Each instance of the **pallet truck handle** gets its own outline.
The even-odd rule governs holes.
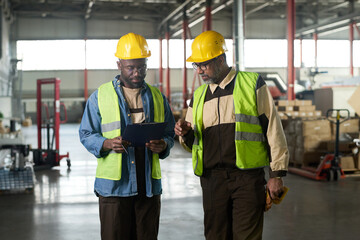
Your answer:
[[[339,120],[339,124],[340,123],[347,121],[349,118],[350,120],[350,113],[348,109],[328,109],[326,113],[326,116],[327,120],[328,120],[333,123],[335,123],[337,122],[332,119],[331,118],[331,114],[334,112],[336,112],[337,116],[336,114],[336,119]],[[342,112],[346,112],[347,114],[346,116],[342,116],[340,113]],[[344,119],[340,121],[340,117],[341,118],[345,118]]]

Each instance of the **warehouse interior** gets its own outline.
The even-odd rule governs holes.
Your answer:
[[[241,71],[258,72],[267,83],[282,121],[290,156],[289,171],[283,182],[290,189],[282,203],[274,206],[265,215],[263,239],[359,239],[360,233],[357,223],[360,215],[359,193],[360,183],[360,0],[354,0],[94,0],[1,0],[0,23],[0,208],[0,237],[7,240],[24,239],[34,240],[57,239],[100,239],[100,227],[97,198],[93,192],[97,160],[80,143],[78,131],[86,100],[102,84],[114,79],[118,72],[114,56],[117,40],[130,31],[144,36],[150,44],[152,55],[149,59],[146,82],[158,88],[169,100],[175,119],[184,118],[188,104],[195,89],[203,83],[186,59],[190,55],[191,41],[204,30],[216,30],[225,37],[228,50],[227,58],[233,67]],[[192,171],[191,153],[184,150],[176,140],[169,157],[161,162],[163,189],[160,220],[159,240],[204,239],[202,198],[199,178]],[[333,159],[341,164],[335,171],[332,167]]]

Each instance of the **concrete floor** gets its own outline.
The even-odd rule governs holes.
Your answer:
[[[72,165],[69,172],[64,158],[61,162],[60,167],[35,172],[37,182],[33,194],[0,194],[0,238],[4,240],[18,240],[22,239],[31,240],[95,240],[100,239],[99,232],[98,201],[93,192],[93,186],[96,164],[96,159],[84,149],[79,141],[77,133],[78,125],[74,124],[61,125],[61,132],[60,154],[69,152]],[[360,239],[359,221],[360,217],[360,177],[351,176],[337,182],[318,182],[295,175],[289,174],[285,179],[285,183],[290,189],[282,204],[273,206],[271,210],[265,214],[265,218],[263,239],[292,240],[314,239],[341,240]],[[163,240],[204,239],[202,222],[203,216],[199,180],[192,172],[190,153],[185,152],[177,142],[172,151],[171,156],[162,162],[163,189],[159,239]],[[26,137],[26,143],[30,143],[36,148],[36,127],[23,128],[23,132]]]

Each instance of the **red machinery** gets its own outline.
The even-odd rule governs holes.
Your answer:
[[[350,113],[348,109],[328,109],[326,116],[329,121],[336,124],[336,133],[335,146],[335,150],[334,154],[326,154],[322,159],[320,163],[317,168],[307,167],[296,168],[294,167],[289,167],[288,172],[296,174],[316,180],[326,180],[330,181],[332,180],[336,181],[340,178],[345,178],[345,175],[339,163],[339,131],[340,123],[344,122],[350,118]],[[331,115],[334,112],[336,112],[336,121],[332,120]],[[340,112],[346,112],[347,114],[345,117],[341,116]],[[339,118],[343,118],[342,122]]]
[[[49,78],[45,79],[37,79],[37,121],[38,143],[38,149],[33,149],[33,156],[35,165],[35,169],[43,166],[48,167],[58,166],[61,159],[65,157],[67,158],[67,166],[70,168],[71,165],[68,152],[64,155],[60,155],[59,146],[60,145],[59,132],[60,124],[66,122],[67,118],[65,106],[64,104],[60,103],[60,79],[56,78]],[[54,84],[53,105],[53,113],[52,117],[49,113],[49,108],[47,104],[42,101],[42,96],[41,87],[45,84]],[[42,148],[42,130],[46,128],[46,136],[47,144],[46,148]],[[65,120],[63,121],[60,120],[60,109],[62,105],[63,107],[65,116]],[[44,118],[42,115],[42,110],[44,108],[46,114]],[[50,138],[51,130],[53,134]],[[55,149],[54,146],[54,139],[55,141]]]

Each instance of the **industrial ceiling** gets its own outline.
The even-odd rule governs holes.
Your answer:
[[[74,18],[88,20],[101,20],[108,19],[115,20],[140,21],[152,22],[158,26],[160,32],[167,28],[170,34],[181,31],[182,27],[182,21],[185,11],[189,25],[194,22],[204,17],[207,4],[211,3],[212,15],[213,19],[231,19],[233,15],[234,4],[234,0],[120,0],[2,0],[2,7],[6,17],[15,19],[20,18],[64,18],[69,19]],[[329,31],[336,31],[339,29],[348,27],[349,23],[354,22],[359,25],[360,21],[360,0],[295,0],[296,14],[296,37],[305,37],[310,35],[315,32],[318,33]],[[250,19],[264,20],[279,19],[285,20],[287,12],[287,0],[244,0],[245,6],[245,20]]]

